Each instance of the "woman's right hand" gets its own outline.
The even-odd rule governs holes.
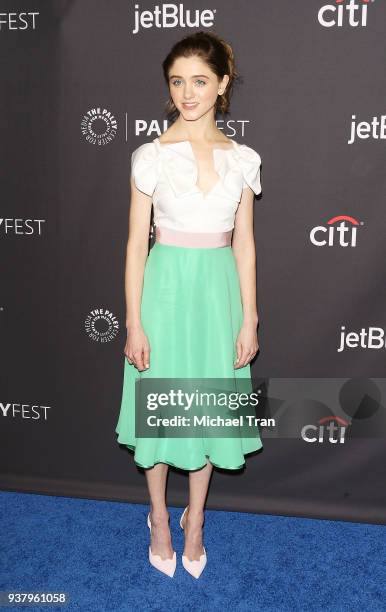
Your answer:
[[[140,372],[150,367],[150,351],[151,351],[148,339],[141,325],[133,327],[128,325],[127,329],[127,338],[124,353],[127,358],[129,363],[134,365]]]

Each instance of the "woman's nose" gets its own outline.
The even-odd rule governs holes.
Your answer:
[[[186,86],[184,90],[184,98],[187,100],[191,99],[193,96],[193,90],[191,86]]]

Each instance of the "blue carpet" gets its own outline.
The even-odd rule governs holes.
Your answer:
[[[198,581],[186,573],[181,564],[183,540],[178,521],[182,508],[170,508],[173,542],[177,552],[177,569],[173,579],[163,576],[148,564],[149,531],[146,525],[147,506],[141,505],[11,492],[0,492],[2,541],[0,591],[12,590],[68,593],[72,602],[65,606],[12,606],[7,610],[118,611],[222,611],[225,607],[237,611],[358,611],[362,609],[373,612],[386,609],[386,526],[207,510],[204,534],[209,563]]]

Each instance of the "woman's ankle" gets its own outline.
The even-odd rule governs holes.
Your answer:
[[[151,522],[155,525],[167,523],[169,520],[169,513],[166,507],[162,508],[152,508],[150,512],[150,514]]]
[[[191,524],[195,524],[202,525],[204,521],[204,510],[202,509],[190,508],[189,506],[187,514],[187,521]]]

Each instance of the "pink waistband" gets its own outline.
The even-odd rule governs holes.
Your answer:
[[[169,228],[156,226],[156,242],[175,246],[190,247],[199,247],[203,248],[231,246],[231,241],[233,230],[222,232],[200,233],[202,232],[188,232],[171,229]]]

